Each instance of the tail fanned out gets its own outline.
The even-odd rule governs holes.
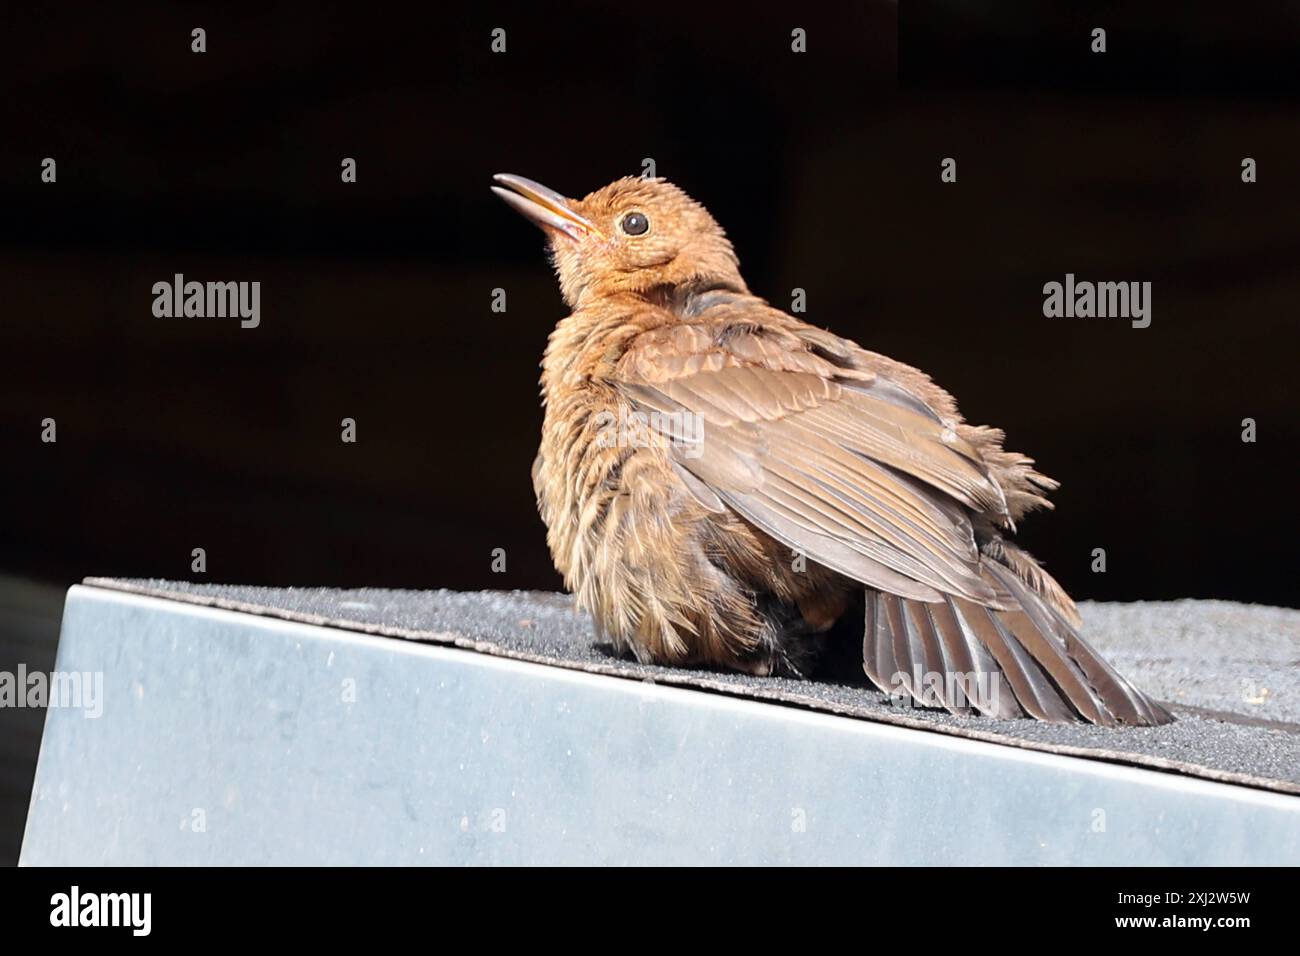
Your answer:
[[[1000,718],[1030,717],[1053,722],[1086,721],[1106,726],[1163,724],[1173,720],[1173,715],[1122,677],[1083,640],[1074,625],[1017,574],[991,558],[981,565],[981,574],[995,589],[1010,596],[1001,610],[949,595],[936,604],[873,591],[867,592],[863,660],[866,674],[879,689],[892,695],[903,695],[924,706],[942,707],[955,714],[979,714]]]

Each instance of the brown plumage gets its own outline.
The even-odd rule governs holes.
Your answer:
[[[1056,483],[1034,470],[1031,459],[1002,450],[1002,431],[963,423],[953,399],[921,372],[798,320],[748,292],[730,242],[705,209],[664,180],[622,179],[575,201],[517,176],[501,175],[495,193],[546,231],[569,315],[553,331],[541,367],[545,422],[532,477],[552,556],[567,585],[618,650],[648,662],[729,667],[759,674],[807,675],[833,623],[865,606],[863,668],[878,688],[960,713],[1118,724],[1163,724],[1171,715],[1112,670],[1079,636],[1075,604],[1034,560],[1006,539],[1023,513],[1043,505]]]

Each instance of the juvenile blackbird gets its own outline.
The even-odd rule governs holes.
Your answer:
[[[1114,671],[1079,635],[1077,608],[1060,586],[1006,536],[1056,485],[1022,455],[1004,450],[1001,430],[964,423],[951,396],[921,372],[786,314],[749,292],[725,232],[702,206],[665,180],[624,178],[575,201],[518,175],[497,175],[493,192],[544,230],[569,314],[551,333],[540,378],[546,415],[532,479],[553,560],[579,603],[618,650],[644,662],[731,668],[762,675],[807,676],[836,620],[865,605],[863,666],[872,683],[889,693],[961,714],[1134,725],[1164,724],[1173,716]]]

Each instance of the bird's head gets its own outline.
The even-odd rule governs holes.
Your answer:
[[[547,233],[563,297],[572,309],[585,299],[611,295],[646,293],[657,288],[691,285],[724,286],[747,292],[731,242],[706,209],[677,187],[662,179],[622,178],[579,199],[571,199],[526,178],[499,173],[492,191]]]

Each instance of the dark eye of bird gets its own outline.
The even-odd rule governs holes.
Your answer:
[[[647,217],[643,213],[637,212],[631,212],[623,217],[620,224],[623,232],[630,236],[638,236],[643,234],[649,229],[649,222]]]

